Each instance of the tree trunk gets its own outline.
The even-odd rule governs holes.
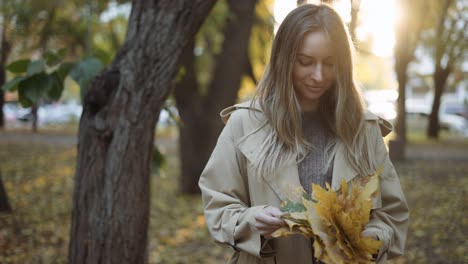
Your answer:
[[[447,46],[451,37],[451,34],[445,37],[443,33],[448,30],[450,32],[453,28],[446,29],[446,21],[450,5],[455,1],[451,0],[446,0],[443,4],[437,27],[437,37],[435,44],[435,68],[433,76],[434,88],[434,98],[431,112],[429,118],[429,124],[427,130],[427,137],[434,139],[438,139],[440,126],[439,123],[439,111],[441,99],[448,77],[451,72],[453,63],[456,59],[451,52],[447,50]],[[463,36],[463,32],[462,34],[459,36]],[[457,39],[461,41],[458,37]]]
[[[396,131],[396,140],[392,140],[389,144],[389,153],[391,160],[405,160],[406,134],[406,109],[405,105],[406,99],[407,68],[409,63],[409,58],[404,53],[396,54],[395,68],[396,76],[397,74],[398,88],[397,110]],[[399,45],[405,45],[403,42]]]
[[[198,183],[199,177],[211,154],[223,125],[219,117],[219,113],[223,108],[235,103],[243,74],[247,73],[249,69],[248,47],[251,29],[254,22],[256,0],[241,1],[235,0],[228,0],[230,10],[233,14],[234,18],[229,19],[225,27],[224,40],[222,47],[222,53],[218,55],[212,79],[207,93],[204,97],[199,94],[194,63],[193,46],[193,41],[186,48],[181,62],[187,73],[177,85],[175,91],[175,97],[183,125],[180,129],[180,147],[182,170],[180,185],[182,193],[199,193]]]
[[[407,73],[408,65],[411,61],[412,53],[410,49],[407,36],[409,32],[402,28],[400,28],[399,40],[398,41],[395,48],[395,71],[397,76],[398,88],[397,109],[396,132],[396,140],[389,142],[389,155],[392,160],[405,160],[406,158],[405,152],[406,144],[406,109],[405,105],[406,101],[406,93]]]
[[[193,37],[214,4],[215,0],[154,1],[134,0],[131,13],[125,42],[108,69],[93,80],[84,101],[84,107],[79,129],[77,165],[74,186],[72,219],[69,249],[69,263],[145,263],[147,259],[147,237],[149,210],[149,180],[155,128],[160,110],[168,94],[169,88],[177,72],[180,53],[187,41]]]
[[[6,64],[9,53],[11,49],[11,44],[7,41],[6,36],[6,21],[3,22],[1,37],[0,50],[0,87],[6,82]],[[3,109],[5,98],[4,100],[5,93],[2,88],[0,90],[0,129],[4,128],[5,124],[5,121]],[[4,19],[6,19],[5,16]]]
[[[389,155],[392,160],[405,160],[406,134],[406,109],[405,105],[406,101],[406,84],[408,79],[407,72],[409,63],[413,60],[415,50],[420,38],[421,24],[419,21],[412,21],[413,14],[414,10],[418,10],[422,9],[419,2],[413,2],[401,1],[401,18],[396,28],[396,35],[397,41],[395,47],[395,64],[394,68],[397,76],[398,86],[398,91],[399,95],[397,101],[396,140],[390,142],[389,147]],[[413,9],[418,6],[420,8]]]
[[[0,212],[11,212],[12,210],[8,198],[8,196],[4,187],[2,178],[1,171],[0,172]]]
[[[434,97],[431,112],[429,116],[429,123],[427,133],[428,138],[437,139],[439,138],[440,123],[439,125],[439,111],[440,107],[441,99],[450,71],[449,69],[445,69],[437,66],[433,76],[434,86]]]
[[[351,20],[349,24],[349,30],[351,37],[352,40],[355,46],[359,46],[357,44],[356,30],[358,23],[358,18],[361,2],[361,0],[350,0],[351,10]]]
[[[399,95],[397,101],[397,118],[396,127],[397,139],[403,142],[406,142],[406,109],[405,105],[406,99],[406,94],[407,72],[407,68],[409,63],[406,59],[405,61],[401,61],[395,65],[396,70],[398,85],[398,93]],[[400,59],[403,60],[405,59]]]
[[[37,133],[38,129],[38,103],[34,103],[31,108],[31,119],[32,117],[31,124],[32,132],[35,133]]]

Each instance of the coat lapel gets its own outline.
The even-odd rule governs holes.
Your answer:
[[[331,188],[335,191],[339,189],[341,185],[343,178],[347,183],[349,182],[358,175],[355,169],[350,166],[345,157],[344,153],[346,153],[344,150],[345,146],[341,142],[337,142],[337,149],[334,160],[333,167],[332,181]]]
[[[287,190],[289,186],[301,186],[298,173],[298,169],[297,165],[295,161],[289,161],[287,166],[281,169],[278,174],[274,177],[264,177],[265,180],[277,195],[281,201],[287,200],[288,198],[286,194],[286,190]]]
[[[280,200],[285,200],[287,197],[285,192],[289,185],[301,186],[298,173],[298,167],[295,160],[287,161],[287,166],[283,167],[276,176],[265,176],[263,177],[265,181],[271,188],[273,190]],[[348,183],[359,174],[350,165],[346,160],[343,143],[337,142],[337,149],[333,164],[333,173],[331,186],[334,191],[339,190],[341,183],[343,179]],[[245,156],[249,159],[251,163],[257,162],[260,149],[259,147],[261,142],[264,142],[267,135],[263,128],[243,139],[239,144],[239,148]]]
[[[287,199],[285,192],[289,185],[297,186],[301,186],[298,174],[298,170],[297,165],[295,160],[291,160],[286,163],[288,165],[278,169],[280,170],[276,176],[263,176],[264,181],[268,184],[281,201]],[[267,135],[264,129],[261,129],[239,141],[238,145],[240,150],[247,158],[252,164],[257,162],[260,151],[260,144],[266,140]]]

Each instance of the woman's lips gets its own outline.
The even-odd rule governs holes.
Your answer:
[[[316,85],[311,85],[305,84],[306,87],[310,89],[313,89],[318,90],[324,88],[322,86]]]

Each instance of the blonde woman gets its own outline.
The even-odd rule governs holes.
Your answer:
[[[299,6],[289,14],[279,28],[273,43],[270,62],[257,88],[253,101],[226,108],[221,114],[226,125],[199,181],[203,199],[206,222],[211,234],[217,242],[230,245],[235,251],[230,263],[315,263],[311,241],[301,235],[273,239],[270,234],[286,223],[281,219],[280,202],[285,199],[284,187],[290,184],[301,186],[310,194],[312,182],[324,186],[327,181],[335,191],[343,178],[348,182],[356,177],[374,174],[379,166],[384,165],[380,178],[380,193],[374,199],[369,223],[362,235],[376,237],[383,242],[376,263],[384,263],[386,259],[403,254],[408,224],[408,208],[396,173],[389,159],[382,137],[393,129],[390,123],[365,110],[354,78],[353,59],[353,47],[345,25],[337,13],[327,5],[308,5]]]

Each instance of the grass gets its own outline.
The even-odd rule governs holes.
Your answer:
[[[69,237],[71,202],[76,153],[74,147],[61,144],[46,144],[19,142],[8,143],[0,141],[0,168],[14,214],[0,214],[0,263],[66,263]],[[465,212],[468,201],[468,165],[465,160],[456,160],[438,159],[434,160],[416,159],[410,161],[395,163],[411,210],[411,221],[405,256],[391,263],[468,263],[468,217]],[[182,195],[178,193],[178,175],[180,166],[176,157],[176,144],[169,142],[169,136],[165,135],[160,138],[166,140],[159,149],[167,156],[167,165],[159,175],[152,175],[151,187],[152,191],[149,234],[149,263],[225,263],[231,252],[229,248],[216,245],[212,240],[205,227],[200,197]],[[438,143],[414,142],[411,145],[426,144],[424,151],[443,148]],[[457,144],[453,144],[453,148],[461,148]]]

